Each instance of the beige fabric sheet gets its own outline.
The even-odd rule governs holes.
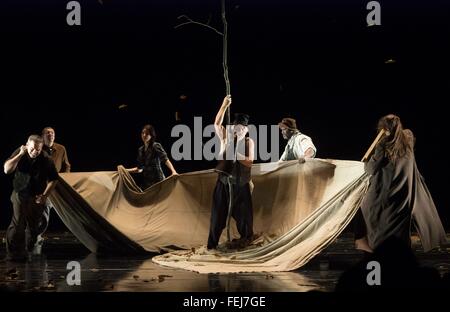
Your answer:
[[[207,241],[213,189],[218,175],[212,170],[189,173],[167,179],[142,192],[125,169],[119,165],[118,172],[62,173],[61,180],[51,198],[58,213],[69,228],[91,251],[118,251],[129,252],[187,249],[173,254],[155,257],[154,261],[160,264],[201,272],[277,271],[290,270],[300,267],[325,247],[344,229],[355,213],[367,185],[367,179],[361,162],[313,159],[301,164],[296,161],[253,165],[252,171],[254,186],[253,196],[254,212],[254,231],[260,236],[247,251],[208,253],[203,246]],[[235,226],[232,221],[232,237],[239,238]],[[225,242],[226,234],[224,230],[221,242]]]
[[[284,180],[285,176],[289,176],[287,184],[272,185],[263,179],[260,183],[255,183],[255,201],[259,204],[255,207],[259,221],[274,222],[270,227],[262,227],[270,237],[275,237],[271,242],[264,239],[243,251],[207,251],[204,246],[186,251],[177,251],[153,258],[154,262],[162,265],[189,270],[201,273],[225,273],[287,271],[296,269],[305,264],[327,246],[344,230],[355,214],[368,187],[368,178],[358,163],[335,161],[324,162],[320,161],[311,161],[305,166],[293,164],[271,174],[279,175],[280,180]],[[257,209],[269,205],[273,208],[271,212],[272,221],[266,220]],[[263,204],[265,196],[270,198],[270,194],[276,194],[277,200],[269,204]],[[256,197],[256,190],[259,186],[261,192],[260,197]],[[333,163],[337,167],[332,169]]]

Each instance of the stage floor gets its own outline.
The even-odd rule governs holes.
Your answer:
[[[159,266],[151,261],[151,257],[138,257],[100,256],[91,253],[70,233],[47,233],[42,255],[33,257],[30,261],[23,263],[5,262],[5,243],[0,246],[0,291],[72,292],[111,291],[156,292],[278,292],[333,291],[340,275],[363,257],[362,253],[353,249],[353,237],[348,234],[342,235],[324,251],[305,266],[292,272],[258,273],[224,274],[199,274],[187,271]],[[437,268],[441,275],[450,272],[450,250],[449,246],[427,253],[423,253],[417,238],[413,238],[413,248],[421,265]],[[81,286],[69,286],[66,277],[69,272],[66,265],[71,261],[79,261],[81,268]],[[5,233],[1,231],[0,235],[3,242]]]

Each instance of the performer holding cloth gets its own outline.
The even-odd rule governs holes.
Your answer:
[[[207,247],[209,249],[215,249],[219,242],[221,234],[227,223],[227,219],[231,216],[235,219],[238,231],[240,235],[239,247],[243,247],[249,243],[253,236],[253,211],[250,187],[251,177],[251,168],[254,158],[254,143],[252,139],[247,137],[249,116],[245,114],[235,114],[234,124],[226,129],[222,125],[225,113],[228,108],[231,104],[231,96],[227,95],[224,99],[215,119],[215,131],[220,141],[219,161],[216,169],[219,173],[213,196],[213,202],[212,206],[210,228]]]
[[[373,250],[391,236],[403,241],[406,245],[411,246],[411,226],[413,219],[425,252],[446,242],[445,232],[429,191],[417,167],[414,155],[414,143],[415,139],[412,132],[408,129],[404,129],[398,116],[391,114],[381,118],[378,123],[378,128],[381,138],[376,146],[373,154],[365,164],[365,170],[370,176],[370,185],[361,205],[361,211],[366,225],[368,246]]]

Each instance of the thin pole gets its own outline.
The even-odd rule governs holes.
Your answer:
[[[363,162],[368,160],[368,159],[373,151],[373,150],[378,143],[381,139],[384,134],[385,134],[385,130],[383,129],[381,129],[374,141],[373,141],[371,145],[365,154],[361,161]]]
[[[223,68],[223,73],[225,82],[226,90],[226,95],[231,95],[231,90],[228,72],[228,63],[227,59],[228,43],[228,26],[226,18],[226,10],[225,1],[227,0],[221,0],[221,13],[223,25],[223,64],[222,62]],[[226,120],[226,124],[229,125],[231,120],[230,115],[230,107],[227,108]]]

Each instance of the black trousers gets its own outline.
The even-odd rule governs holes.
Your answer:
[[[242,239],[251,239],[253,235],[253,210],[249,183],[242,185],[233,184],[233,198],[232,217],[235,219],[238,231]],[[211,214],[210,228],[207,246],[209,249],[216,248],[223,230],[226,226],[226,222],[228,213],[229,193],[228,185],[222,182],[218,178],[213,195],[213,202]]]
[[[47,201],[43,209],[41,220],[39,224],[38,230],[39,234],[43,234],[46,231],[49,224],[50,213],[53,206],[51,202],[47,199]]]
[[[13,191],[11,195],[11,200],[13,207],[13,216],[6,233],[6,241],[7,253],[15,255],[24,255],[28,251],[32,251],[37,239],[37,236],[42,232],[42,224],[44,216],[44,210],[47,207],[43,204],[36,204],[34,196],[20,196],[17,192]]]

